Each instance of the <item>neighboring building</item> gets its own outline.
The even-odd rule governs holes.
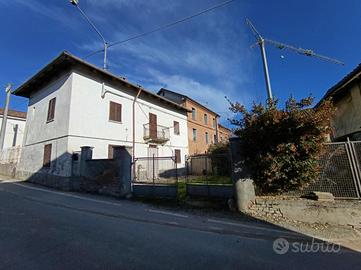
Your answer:
[[[187,111],[184,107],[143,89],[125,80],[84,61],[64,51],[55,59],[15,91],[15,95],[29,98],[28,115],[21,159],[17,171],[26,178],[37,172],[44,172],[66,177],[72,176],[72,161],[82,146],[93,146],[93,158],[100,159],[112,158],[114,146],[124,146],[133,157],[176,156],[180,167],[185,166],[184,156],[188,154],[188,146]]]
[[[340,81],[338,83],[328,90],[326,94],[316,106],[320,104],[324,99],[332,98],[335,107],[337,108],[336,113],[332,120],[333,131],[330,138],[335,141],[344,141],[348,138],[351,140],[361,140],[361,68],[361,64]]]
[[[24,112],[13,110],[8,110],[8,113],[6,129],[4,145],[4,149],[13,147],[20,146],[22,145],[25,128],[26,118],[26,112]],[[4,111],[1,107],[0,110],[0,127],[2,124]]]
[[[229,129],[220,124],[218,124],[219,143],[220,142],[224,143],[228,142],[230,137],[231,137],[232,133],[233,132]]]
[[[221,132],[218,123],[219,115],[203,105],[187,96],[183,95],[167,89],[162,88],[158,91],[158,95],[166,98],[184,107],[189,110],[188,115],[188,134],[189,154],[191,155],[202,154],[206,153],[210,145],[216,143],[220,141],[220,137],[224,138],[228,138],[231,134],[230,130],[223,127]]]

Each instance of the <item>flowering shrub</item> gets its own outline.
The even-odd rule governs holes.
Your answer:
[[[251,110],[247,110],[245,106],[235,103],[230,102],[232,112],[236,113],[236,118],[230,120],[232,124],[238,126],[234,133],[242,139],[246,166],[250,169],[258,191],[261,193],[279,193],[287,191],[301,189],[317,178],[319,172],[318,163],[318,158],[322,151],[325,142],[330,131],[330,120],[335,110],[330,100],[325,101],[316,108],[310,108],[314,99],[310,97],[300,100],[298,103],[294,98],[290,97],[287,101],[284,108],[278,108],[278,100],[269,100],[266,106],[259,104],[253,104]]]

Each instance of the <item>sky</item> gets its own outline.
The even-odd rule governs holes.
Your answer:
[[[270,45],[266,47],[273,93],[282,103],[291,95],[297,98],[302,98],[312,94],[318,102],[325,92],[361,62],[361,34],[360,19],[361,1],[357,0],[302,1],[296,0],[238,0],[228,5],[173,27],[109,49],[109,71],[154,92],[163,87],[188,95],[221,115],[222,123],[227,125],[227,118],[232,117],[225,97],[249,106],[254,102],[264,102],[267,97],[259,47],[250,48],[255,42],[254,37],[245,23],[245,18],[250,18],[259,31],[264,37],[299,47],[311,49],[320,54],[335,58],[345,62],[345,66],[337,65],[301,55],[293,52],[282,51]],[[14,89],[23,83],[64,50],[82,58],[94,51],[103,48],[100,39],[81,16],[77,9],[66,0],[0,0],[0,31],[1,35],[0,50],[0,87],[4,89],[8,82],[14,83]],[[80,0],[80,6],[95,23],[109,42],[118,41],[193,14],[225,0]],[[10,108],[26,111],[28,99],[12,96]],[[101,53],[85,59],[102,68],[103,57]],[[6,92],[0,88],[0,106],[4,106]]]

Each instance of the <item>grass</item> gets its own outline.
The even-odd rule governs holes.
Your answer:
[[[213,185],[232,184],[232,181],[230,177],[228,176],[197,176],[199,177],[189,179],[188,182],[188,183],[193,184],[208,184]]]

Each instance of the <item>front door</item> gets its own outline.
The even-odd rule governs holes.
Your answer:
[[[149,114],[149,130],[150,134],[149,134],[151,139],[157,139],[157,115],[150,113]]]
[[[157,179],[158,177],[158,149],[156,145],[149,145],[148,152],[147,172],[147,177],[148,179],[153,181]]]

